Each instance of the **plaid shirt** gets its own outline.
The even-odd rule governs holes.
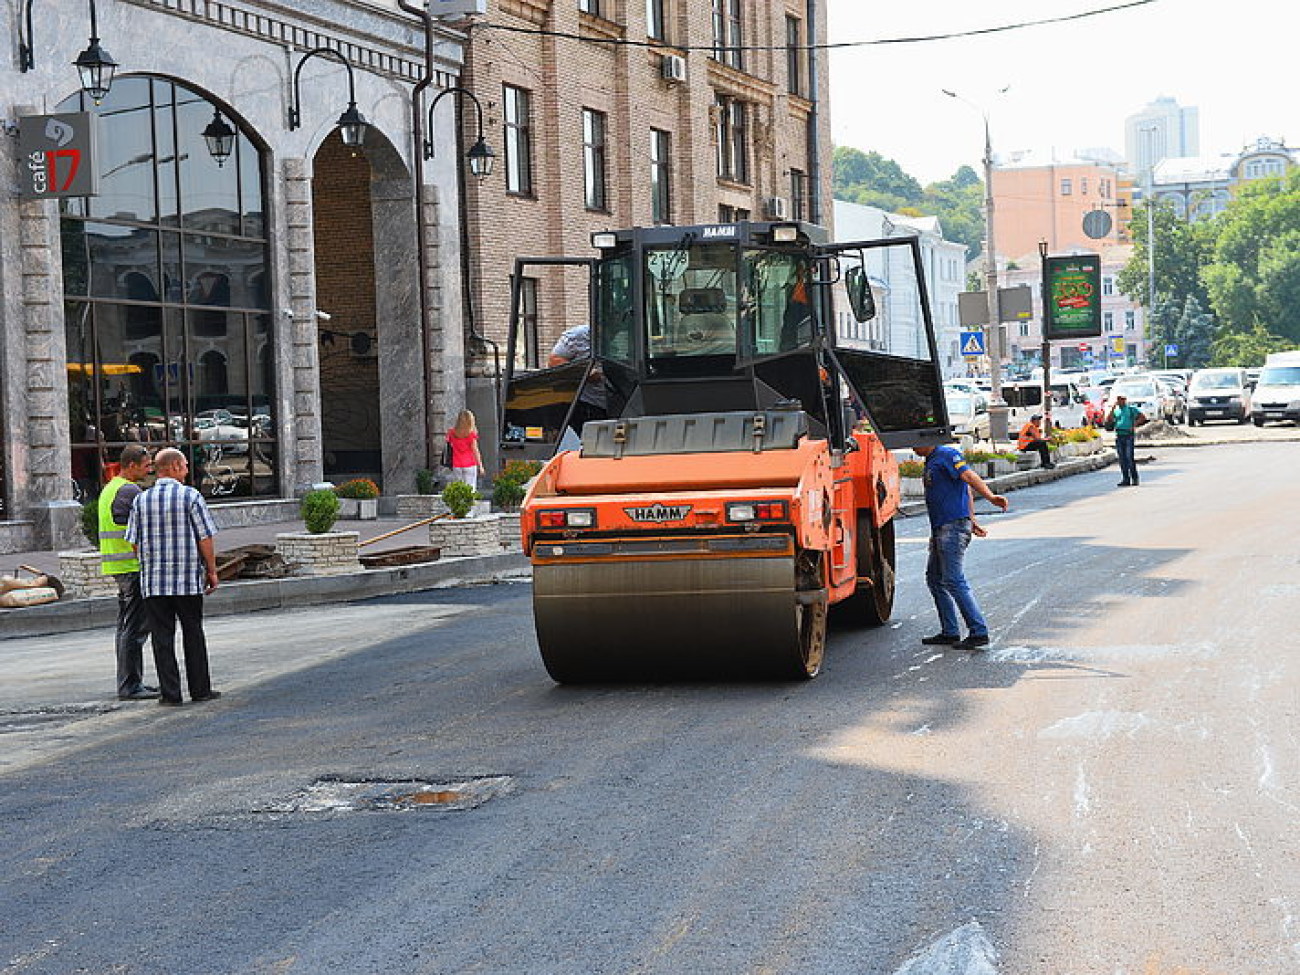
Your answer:
[[[203,595],[205,585],[205,566],[198,548],[198,541],[215,535],[217,530],[204,500],[198,490],[166,477],[158,479],[155,485],[138,496],[131,512],[125,538],[135,546],[141,565],[141,596]]]

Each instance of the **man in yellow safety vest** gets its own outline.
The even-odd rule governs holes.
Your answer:
[[[149,628],[140,586],[140,564],[132,546],[124,537],[131,508],[141,491],[138,483],[152,472],[152,460],[146,446],[139,444],[129,444],[123,448],[120,458],[120,473],[109,481],[99,495],[99,544],[103,574],[114,576],[118,587],[119,609],[115,643],[118,698],[122,700],[147,700],[159,697],[157,688],[143,685],[143,647]]]

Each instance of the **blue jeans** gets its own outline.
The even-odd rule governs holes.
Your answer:
[[[1115,442],[1117,454],[1123,482],[1137,484],[1139,479],[1134,454],[1134,435],[1130,433],[1117,433]]]
[[[987,636],[988,627],[965,577],[963,565],[964,553],[971,539],[970,519],[959,519],[932,529],[926,573],[926,581],[934,600],[941,624],[941,633],[960,636],[958,613],[965,620],[970,636]]]

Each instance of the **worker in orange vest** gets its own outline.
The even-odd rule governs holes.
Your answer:
[[[1043,435],[1039,422],[1042,418],[1041,414],[1035,414],[1020,428],[1017,445],[1020,451],[1035,451],[1040,455],[1041,465],[1044,469],[1051,469],[1055,466],[1051,461],[1049,446]]]

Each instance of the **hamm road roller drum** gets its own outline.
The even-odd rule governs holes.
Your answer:
[[[539,646],[548,672],[559,682],[694,677],[810,677],[820,667],[825,619],[825,596],[797,592],[794,556],[765,558],[746,557],[578,562],[534,565],[534,610]]]

